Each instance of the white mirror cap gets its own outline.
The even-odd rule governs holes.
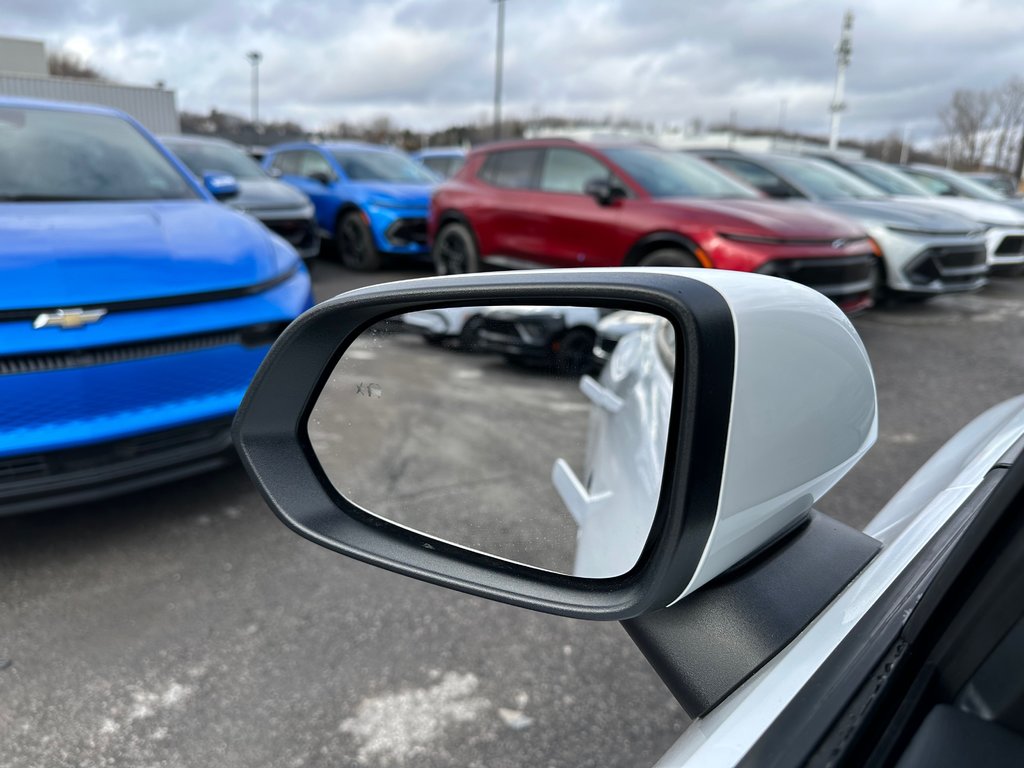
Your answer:
[[[877,405],[875,384],[868,355],[854,327],[838,307],[820,293],[795,282],[753,274],[713,270],[687,270],[687,276],[704,282],[723,295],[732,312],[735,331],[735,369],[730,420],[717,515],[700,563],[680,598],[767,546],[803,518],[815,502],[838,482],[870,448],[877,436]]]

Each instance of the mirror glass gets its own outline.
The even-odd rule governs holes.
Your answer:
[[[656,314],[605,308],[557,306],[478,306],[431,309],[389,318],[365,330],[341,357],[311,412],[307,434],[326,476],[341,494],[371,514],[438,539],[534,567],[591,579],[621,576],[635,565],[647,541],[661,492],[676,356],[674,327]]]

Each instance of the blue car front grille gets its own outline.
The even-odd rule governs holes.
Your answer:
[[[0,357],[0,376],[20,374],[36,373],[126,362],[154,357],[191,352],[230,345],[255,346],[264,346],[276,339],[286,324],[276,323],[258,325],[249,328],[177,338],[155,340],[125,345],[98,347],[57,352]]]
[[[230,346],[111,364],[0,377],[0,445],[4,433],[47,425],[55,426],[141,411],[236,390],[243,391],[266,353],[266,348],[249,349],[239,346]]]
[[[122,439],[195,422],[232,416],[270,345],[267,328],[280,329],[280,323],[261,326],[263,333],[252,334],[252,328],[225,334],[207,334],[188,338],[7,359],[8,372],[0,375],[0,457],[17,457]],[[31,473],[31,466],[20,469]]]

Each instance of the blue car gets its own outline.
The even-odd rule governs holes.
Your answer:
[[[0,97],[0,515],[86,501],[219,467],[231,459],[229,423],[256,369],[281,329],[312,304],[310,278],[294,248],[254,219],[223,206],[164,148],[130,117],[110,109]]]
[[[455,175],[465,164],[468,152],[459,147],[434,147],[418,150],[410,155],[415,161],[443,179],[448,179]]]
[[[265,156],[263,166],[270,174],[291,184],[306,194],[314,203],[318,222],[324,236],[333,238],[338,256],[344,265],[352,270],[367,271],[378,269],[387,255],[404,255],[429,259],[426,221],[431,193],[439,179],[402,153],[383,146],[358,143],[290,143],[272,147]]]

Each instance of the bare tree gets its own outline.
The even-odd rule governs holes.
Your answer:
[[[995,92],[996,125],[997,129],[995,151],[992,165],[998,168],[1008,170],[1012,168],[1017,154],[1021,127],[1024,122],[1024,78],[1013,77]]]
[[[85,63],[78,55],[68,52],[58,52],[47,55],[48,73],[53,76],[97,80],[103,80],[107,79],[99,71]]]
[[[995,97],[991,91],[956,90],[953,95],[949,104],[938,113],[945,130],[951,150],[951,159],[954,166],[964,168],[975,168],[982,165],[992,141],[992,134]]]

